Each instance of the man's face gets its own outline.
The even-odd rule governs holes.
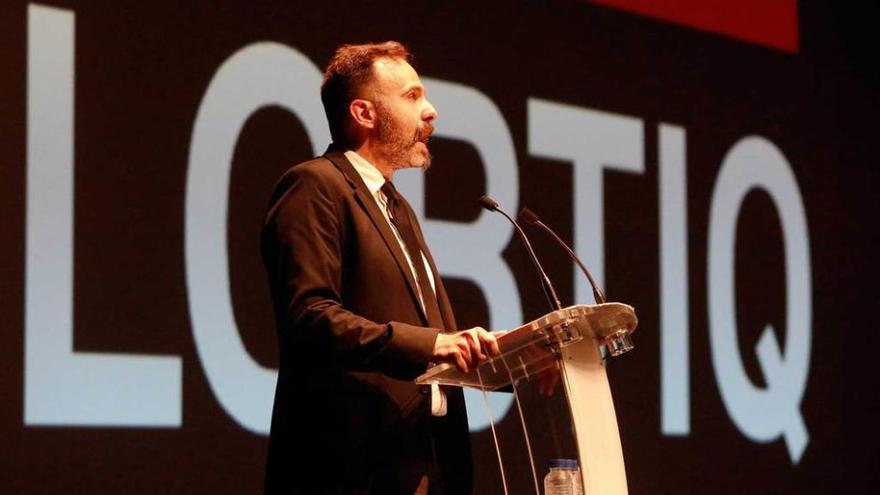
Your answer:
[[[374,62],[373,100],[377,114],[376,126],[374,135],[381,155],[394,169],[413,167],[428,168],[432,160],[427,145],[428,139],[434,129],[432,122],[437,116],[437,112],[425,96],[424,88],[415,70],[406,62],[400,59],[383,58]]]

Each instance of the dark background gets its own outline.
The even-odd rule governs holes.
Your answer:
[[[0,439],[0,493],[255,493],[261,489],[267,439],[243,430],[219,405],[208,386],[192,340],[185,282],[183,208],[188,155],[194,117],[208,83],[219,65],[239,48],[266,39],[295,47],[322,68],[339,43],[397,39],[409,45],[421,75],[466,84],[488,95],[501,111],[516,144],[521,199],[572,240],[572,164],[535,158],[527,152],[526,107],[529,96],[638,117],[645,123],[645,173],[605,173],[606,286],[610,298],[634,305],[641,317],[635,351],[613,362],[610,371],[631,493],[868,493],[880,486],[875,317],[877,274],[877,114],[880,91],[875,46],[878,7],[851,2],[799,3],[799,50],[789,53],[578,1],[382,2],[50,2],[76,14],[74,338],[76,350],[179,355],[183,361],[183,417],[180,429],[25,427],[23,419],[23,379],[27,3],[3,0],[0,7],[0,356]],[[783,151],[795,174],[805,206],[809,232],[813,288],[811,368],[801,408],[811,440],[801,460],[793,465],[782,440],[757,444],[741,434],[724,409],[710,362],[706,290],[707,228],[712,191],[723,156],[742,136],[763,135]],[[297,117],[275,107],[255,112],[239,137],[232,171],[229,208],[230,274],[236,318],[248,351],[266,367],[277,363],[270,301],[258,252],[259,225],[271,186],[285,167],[315,154]],[[665,437],[660,430],[657,127],[662,121],[686,127],[691,381],[691,433],[683,437]],[[743,205],[738,226],[736,278],[740,352],[754,383],[764,383],[753,349],[766,323],[785,329],[785,278],[781,228],[769,196],[753,191]],[[475,152],[465,143],[438,138],[434,146],[436,161],[426,180],[428,216],[463,221],[476,217],[484,183]],[[504,255],[515,273],[527,321],[545,312],[540,288],[520,246],[513,241]],[[447,281],[461,325],[485,324],[488,312],[478,288],[465,280]],[[572,303],[575,282],[569,264],[541,235],[534,239],[564,303]],[[496,468],[488,437],[474,435],[479,493],[495,493]]]

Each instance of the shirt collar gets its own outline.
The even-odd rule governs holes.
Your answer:
[[[366,185],[372,195],[375,196],[380,189],[385,184],[385,179],[379,170],[370,162],[352,150],[348,150],[343,153],[349,160]]]

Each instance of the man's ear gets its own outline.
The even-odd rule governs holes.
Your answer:
[[[355,99],[350,103],[349,110],[355,124],[357,126],[367,129],[371,129],[375,128],[377,116],[375,107],[371,101],[360,99]]]

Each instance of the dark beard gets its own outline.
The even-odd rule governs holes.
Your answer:
[[[427,170],[431,165],[432,157],[429,151],[423,155],[416,147],[418,142],[424,143],[426,150],[428,138],[434,128],[428,123],[426,128],[416,129],[412,136],[405,136],[402,130],[394,122],[392,118],[383,107],[377,105],[377,122],[376,127],[377,139],[382,146],[381,153],[384,159],[395,169],[417,167]]]

